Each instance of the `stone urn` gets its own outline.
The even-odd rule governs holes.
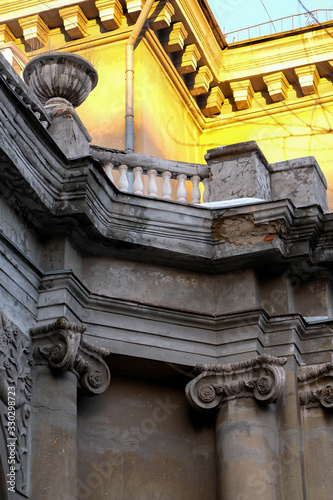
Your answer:
[[[91,64],[84,58],[76,54],[61,52],[49,52],[37,56],[28,62],[24,69],[23,74],[24,80],[44,105],[48,105],[52,104],[51,99],[64,99],[73,106],[77,107],[82,104],[97,84],[98,78],[97,72]]]
[[[50,118],[51,123],[48,129],[49,134],[68,158],[75,158],[89,155],[89,144],[92,139],[74,108],[82,104],[97,84],[98,76],[97,72],[91,64],[79,55],[63,52],[50,52],[35,57],[28,62],[23,72],[23,77],[26,83],[37,96],[44,106]]]

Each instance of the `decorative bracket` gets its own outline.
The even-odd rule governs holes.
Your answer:
[[[110,382],[110,372],[106,362],[102,359],[110,353],[107,349],[95,347],[82,338],[82,335],[86,329],[84,325],[72,323],[63,317],[51,324],[30,329],[30,331],[34,345],[38,344],[35,350],[35,365],[45,364],[45,359],[53,371],[69,371],[77,375],[79,382],[79,388],[90,395],[100,394],[106,390]]]
[[[310,367],[308,366],[302,369],[303,373],[298,376],[300,403],[308,408],[313,407],[317,407],[320,405],[329,410],[333,410],[333,363],[326,363]]]
[[[222,365],[196,365],[195,370],[201,374],[186,385],[186,395],[191,405],[198,411],[210,410],[218,408],[225,402],[233,399],[254,397],[258,402],[267,404],[275,402],[281,395],[283,391],[285,379],[285,372],[282,367],[286,362],[287,358],[278,358],[267,355],[262,355],[258,357],[237,363]]]

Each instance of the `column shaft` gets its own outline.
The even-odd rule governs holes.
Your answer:
[[[78,500],[77,485],[77,376],[70,372],[52,373],[48,366],[36,366],[33,371],[33,422],[32,426],[33,444],[32,470],[33,484],[32,498],[36,500],[48,499],[57,500]]]
[[[235,399],[227,402],[219,409],[216,424],[218,483],[218,500],[256,500],[260,499],[271,500],[279,500],[278,487],[280,473],[278,456],[279,448],[279,441],[275,405],[261,406],[251,398]]]

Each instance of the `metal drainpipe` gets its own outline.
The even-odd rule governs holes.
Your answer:
[[[134,26],[126,45],[126,104],[125,127],[125,148],[130,151],[134,151],[134,120],[133,97],[134,66],[134,45],[148,16],[148,15],[155,0],[147,0]]]

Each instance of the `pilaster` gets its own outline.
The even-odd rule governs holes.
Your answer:
[[[315,498],[319,500],[325,500],[331,497],[333,488],[332,468],[333,458],[333,363],[326,363],[325,364],[306,366],[302,367],[298,378],[299,396],[299,400],[301,408],[304,454],[305,470],[305,476],[308,498]]]
[[[219,147],[208,151],[205,158],[210,169],[210,202],[239,198],[255,198],[267,200],[271,200],[270,171],[270,167],[265,157],[255,141],[248,141],[250,142]]]
[[[281,398],[284,390],[285,376],[283,366],[287,360],[266,355],[240,362],[226,365],[197,365],[196,370],[200,374],[186,386],[186,395],[191,405],[198,411],[217,410],[216,425],[218,500],[242,498],[245,494],[247,499],[254,500],[260,497],[266,500],[279,500],[279,434],[274,403]]]
[[[95,347],[84,340],[82,336],[86,328],[81,324],[70,323],[67,319],[61,318],[53,323],[30,329],[34,348],[35,363],[33,373],[33,396],[34,416],[33,425],[34,447],[32,470],[34,478],[34,485],[33,498],[50,498],[57,500],[77,499],[77,389],[91,395],[97,395],[106,390],[110,381],[110,373],[108,367],[103,359],[109,352],[105,349]]]
[[[19,498],[13,495],[15,491],[27,498],[30,493],[31,420],[32,414],[31,404],[32,384],[31,368],[32,364],[32,353],[30,339],[13,323],[9,319],[6,315],[0,312],[0,419],[1,423],[0,440],[1,460],[6,478],[6,489],[13,494],[9,498]]]

